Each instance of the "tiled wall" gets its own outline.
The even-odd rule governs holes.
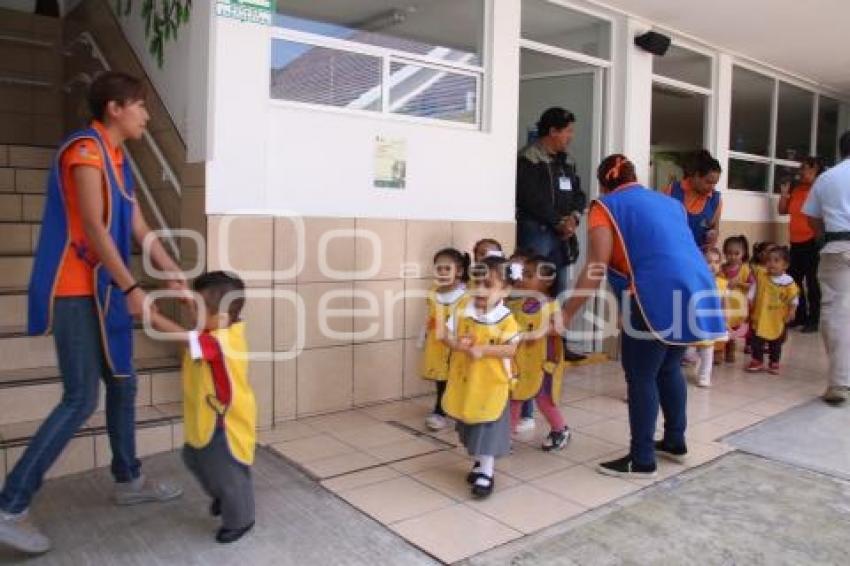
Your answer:
[[[515,232],[514,222],[465,222],[336,218],[303,218],[304,246],[298,246],[294,224],[287,218],[248,216],[213,216],[208,218],[208,269],[216,269],[229,266],[241,274],[250,288],[262,296],[250,297],[243,316],[248,325],[249,345],[253,351],[287,351],[300,339],[304,349],[295,359],[251,362],[251,377],[260,405],[260,425],[430,392],[433,386],[419,377],[418,367],[420,351],[414,346],[424,320],[424,301],[420,296],[404,299],[404,291],[425,291],[430,285],[430,269],[434,251],[449,245],[469,251],[475,241],[486,236],[498,239],[509,253],[514,248]],[[331,293],[335,295],[328,305],[337,309],[373,309],[367,318],[344,317],[328,320],[327,327],[346,336],[328,336],[321,330],[317,316],[322,299]],[[304,304],[303,328],[297,328],[294,304],[286,300],[269,296],[271,289],[296,292]],[[327,242],[327,268],[349,274],[341,278],[321,268],[318,259],[321,240],[333,230],[347,230]],[[304,267],[294,276],[282,272],[301,261]],[[251,276],[248,271],[268,272],[278,270],[277,277]],[[378,255],[369,238],[370,233],[380,244]],[[374,266],[373,273],[352,274]],[[223,224],[230,225],[225,234],[220,231]],[[376,297],[374,305],[366,297]]]

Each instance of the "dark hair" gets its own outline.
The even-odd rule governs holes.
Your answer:
[[[470,271],[470,278],[474,280],[484,278],[492,272],[495,272],[503,283],[507,285],[512,286],[519,282],[520,278],[515,278],[511,272],[510,263],[506,258],[491,256],[485,258],[471,266]]]
[[[823,173],[826,169],[826,162],[822,157],[818,156],[808,156],[801,161],[801,165],[805,165],[812,168],[816,170],[816,177]]]
[[[752,256],[753,260],[759,260],[760,256],[770,251],[774,247],[777,245],[773,242],[767,241],[762,242],[758,242],[753,245]]]
[[[722,168],[718,160],[714,158],[708,150],[703,149],[693,152],[685,162],[683,169],[684,175],[687,177],[695,175],[701,177],[703,177],[713,172],[722,173]]]
[[[747,238],[745,235],[741,234],[742,235],[732,236],[725,239],[723,245],[723,249],[724,255],[727,251],[728,247],[734,244],[737,244],[741,246],[743,250],[743,254],[742,261],[749,261],[750,257],[749,243]]]
[[[636,182],[637,180],[634,164],[624,155],[620,154],[614,154],[605,158],[600,164],[597,170],[597,178],[601,186],[609,190],[613,190],[622,185],[629,183]]]
[[[790,264],[790,250],[788,246],[773,245],[766,250],[765,255],[771,255],[775,254],[779,256],[786,264]]]
[[[440,257],[446,257],[453,261],[457,265],[460,272],[460,279],[464,282],[468,281],[469,277],[469,270],[471,262],[470,254],[461,252],[453,247],[440,249],[433,257],[433,263],[436,263]]]
[[[843,133],[839,139],[839,154],[842,160],[843,159],[850,157],[850,130]]]
[[[479,246],[490,244],[494,245],[496,247],[501,251],[503,251],[501,244],[496,240],[492,238],[484,238],[479,240],[474,244],[473,249],[473,254],[477,253]]]
[[[537,134],[540,138],[548,136],[552,128],[560,130],[575,122],[575,115],[571,112],[560,107],[552,107],[543,112],[537,124]]]
[[[513,253],[508,259],[522,258],[522,259],[526,260],[533,257],[534,255],[532,251],[528,249],[524,248],[516,247]]]
[[[556,293],[554,282],[557,275],[557,268],[554,263],[544,256],[540,255],[534,255],[526,260],[526,265],[533,268],[538,275],[548,280],[549,284],[547,288],[547,293],[550,297],[554,297]]]
[[[90,86],[88,94],[88,105],[93,118],[103,122],[109,102],[116,102],[121,105],[145,99],[147,89],[144,83],[139,79],[124,73],[113,71],[108,71],[99,75]]]
[[[203,274],[194,280],[193,287],[195,292],[204,294],[207,306],[217,314],[221,313],[222,303],[227,297],[227,313],[232,323],[240,320],[240,315],[245,303],[245,298],[244,294],[245,286],[244,282],[235,274],[222,271],[214,271]],[[233,292],[235,296],[227,296]]]

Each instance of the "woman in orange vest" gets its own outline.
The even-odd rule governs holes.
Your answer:
[[[813,333],[818,331],[820,315],[821,294],[817,274],[819,263],[819,244],[815,233],[810,226],[802,208],[809,195],[813,183],[825,169],[825,163],[821,157],[808,157],[801,162],[797,184],[792,188],[790,181],[782,183],[778,211],[779,215],[790,215],[789,231],[791,247],[791,262],[789,273],[795,281],[801,292],[796,318],[788,327],[802,327],[802,332]]]

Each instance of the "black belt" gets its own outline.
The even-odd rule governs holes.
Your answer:
[[[841,232],[826,232],[824,236],[825,242],[827,243],[839,241],[850,241],[850,231],[845,231]]]

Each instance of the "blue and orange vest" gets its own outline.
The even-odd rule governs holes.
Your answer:
[[[706,235],[710,228],[715,215],[720,205],[721,197],[719,191],[714,191],[706,203],[702,211],[698,213],[692,213],[687,210],[687,220],[694,239],[697,245],[701,247],[706,244]],[[685,192],[680,181],[675,181],[671,187],[670,196],[685,205]]]
[[[72,133],[62,144],[49,174],[46,198],[41,229],[28,290],[28,333],[33,336],[50,333],[56,284],[64,256],[68,251],[69,233],[67,211],[64,199],[65,190],[60,169],[60,159],[65,149],[78,140],[89,139],[99,147],[104,160],[104,177],[108,190],[104,191],[104,218],[109,232],[123,261],[130,264],[134,185],[129,160],[125,160],[119,179],[104,141],[96,129],[91,128]],[[100,322],[101,337],[107,362],[114,376],[128,376],[133,374],[133,319],[129,313],[125,296],[101,262],[93,266],[92,274],[95,292],[94,297]]]
[[[622,241],[630,271],[628,276],[609,269],[609,281],[623,304],[622,296],[630,293],[654,337],[667,344],[691,344],[719,339],[726,335],[726,324],[723,312],[722,297],[717,293],[714,279],[688,228],[683,207],[668,197],[636,184],[618,190],[600,198],[598,203],[609,216]]]

